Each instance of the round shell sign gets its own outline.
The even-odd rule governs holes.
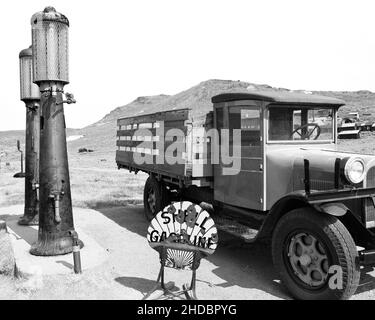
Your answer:
[[[218,233],[214,222],[207,211],[203,209],[198,205],[193,204],[187,200],[182,202],[176,202],[166,207],[156,215],[149,225],[147,238],[151,247],[155,248],[169,243],[182,244],[193,247],[207,254],[213,254],[218,244]]]

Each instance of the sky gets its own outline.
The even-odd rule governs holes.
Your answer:
[[[31,33],[30,18],[36,11],[41,11],[47,6],[53,6],[70,20],[69,38],[70,84],[65,87],[65,91],[73,93],[78,103],[65,106],[66,123],[69,128],[81,128],[97,121],[116,107],[124,105],[141,96],[178,93],[208,79],[238,80],[293,89],[318,90],[375,90],[375,35],[375,1],[296,0],[108,0],[104,1],[62,0],[13,0],[0,2],[0,49],[0,131],[25,129],[25,107],[19,96],[19,52],[31,44]]]

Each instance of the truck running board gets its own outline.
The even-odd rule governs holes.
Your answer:
[[[233,235],[242,239],[246,242],[252,242],[256,240],[256,237],[258,233],[258,230],[254,229],[251,228],[236,221],[218,216],[213,215],[211,216],[215,223],[217,228],[225,232]]]

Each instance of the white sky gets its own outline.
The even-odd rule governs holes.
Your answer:
[[[78,104],[65,106],[67,127],[80,128],[97,121],[114,108],[128,103],[139,96],[161,94],[175,94],[201,82],[212,78],[238,80],[294,89],[319,90],[346,90],[351,91],[364,89],[375,91],[375,1],[291,0],[276,1],[230,0],[109,0],[103,1],[55,0],[41,1],[13,0],[0,2],[0,39],[1,43],[0,60],[0,130],[23,129],[25,122],[25,106],[19,99],[19,74],[18,53],[31,44],[30,17],[50,4],[70,19],[70,83],[65,90],[74,94]]]

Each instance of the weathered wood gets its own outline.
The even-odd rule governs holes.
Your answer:
[[[118,119],[117,123],[118,125],[116,145],[118,149],[116,153],[116,161],[119,167],[131,168],[147,172],[160,174],[179,179],[187,180],[192,180],[196,178],[212,177],[212,166],[210,162],[211,148],[209,142],[206,149],[202,145],[208,140],[204,138],[205,131],[213,127],[213,115],[212,111],[206,114],[192,116],[190,109],[182,109],[180,110],[174,110],[126,118]],[[152,157],[153,164],[139,164],[135,163],[134,158],[135,153]],[[167,133],[173,129],[178,129],[182,131],[184,136],[173,137],[173,141],[165,140]],[[156,163],[157,156],[146,153],[152,151],[156,153],[161,143],[164,143],[164,153],[160,154],[163,150],[159,150],[158,160],[163,156],[165,161],[162,164]],[[172,144],[178,147],[171,156],[165,153]],[[140,126],[146,126],[148,131],[141,135],[136,131],[142,129]],[[142,148],[146,148],[147,152],[143,153],[139,153]],[[155,138],[147,138],[152,140],[145,140],[145,139],[151,135]],[[178,162],[174,164],[169,164],[170,161]],[[160,133],[163,127],[165,132]],[[156,129],[155,123],[159,123]]]
[[[118,119],[117,121],[117,125],[122,125],[142,123],[152,122],[159,121],[170,121],[183,120],[188,119],[190,109],[180,109],[178,110],[174,110],[154,113],[152,114],[143,115],[131,117]]]

